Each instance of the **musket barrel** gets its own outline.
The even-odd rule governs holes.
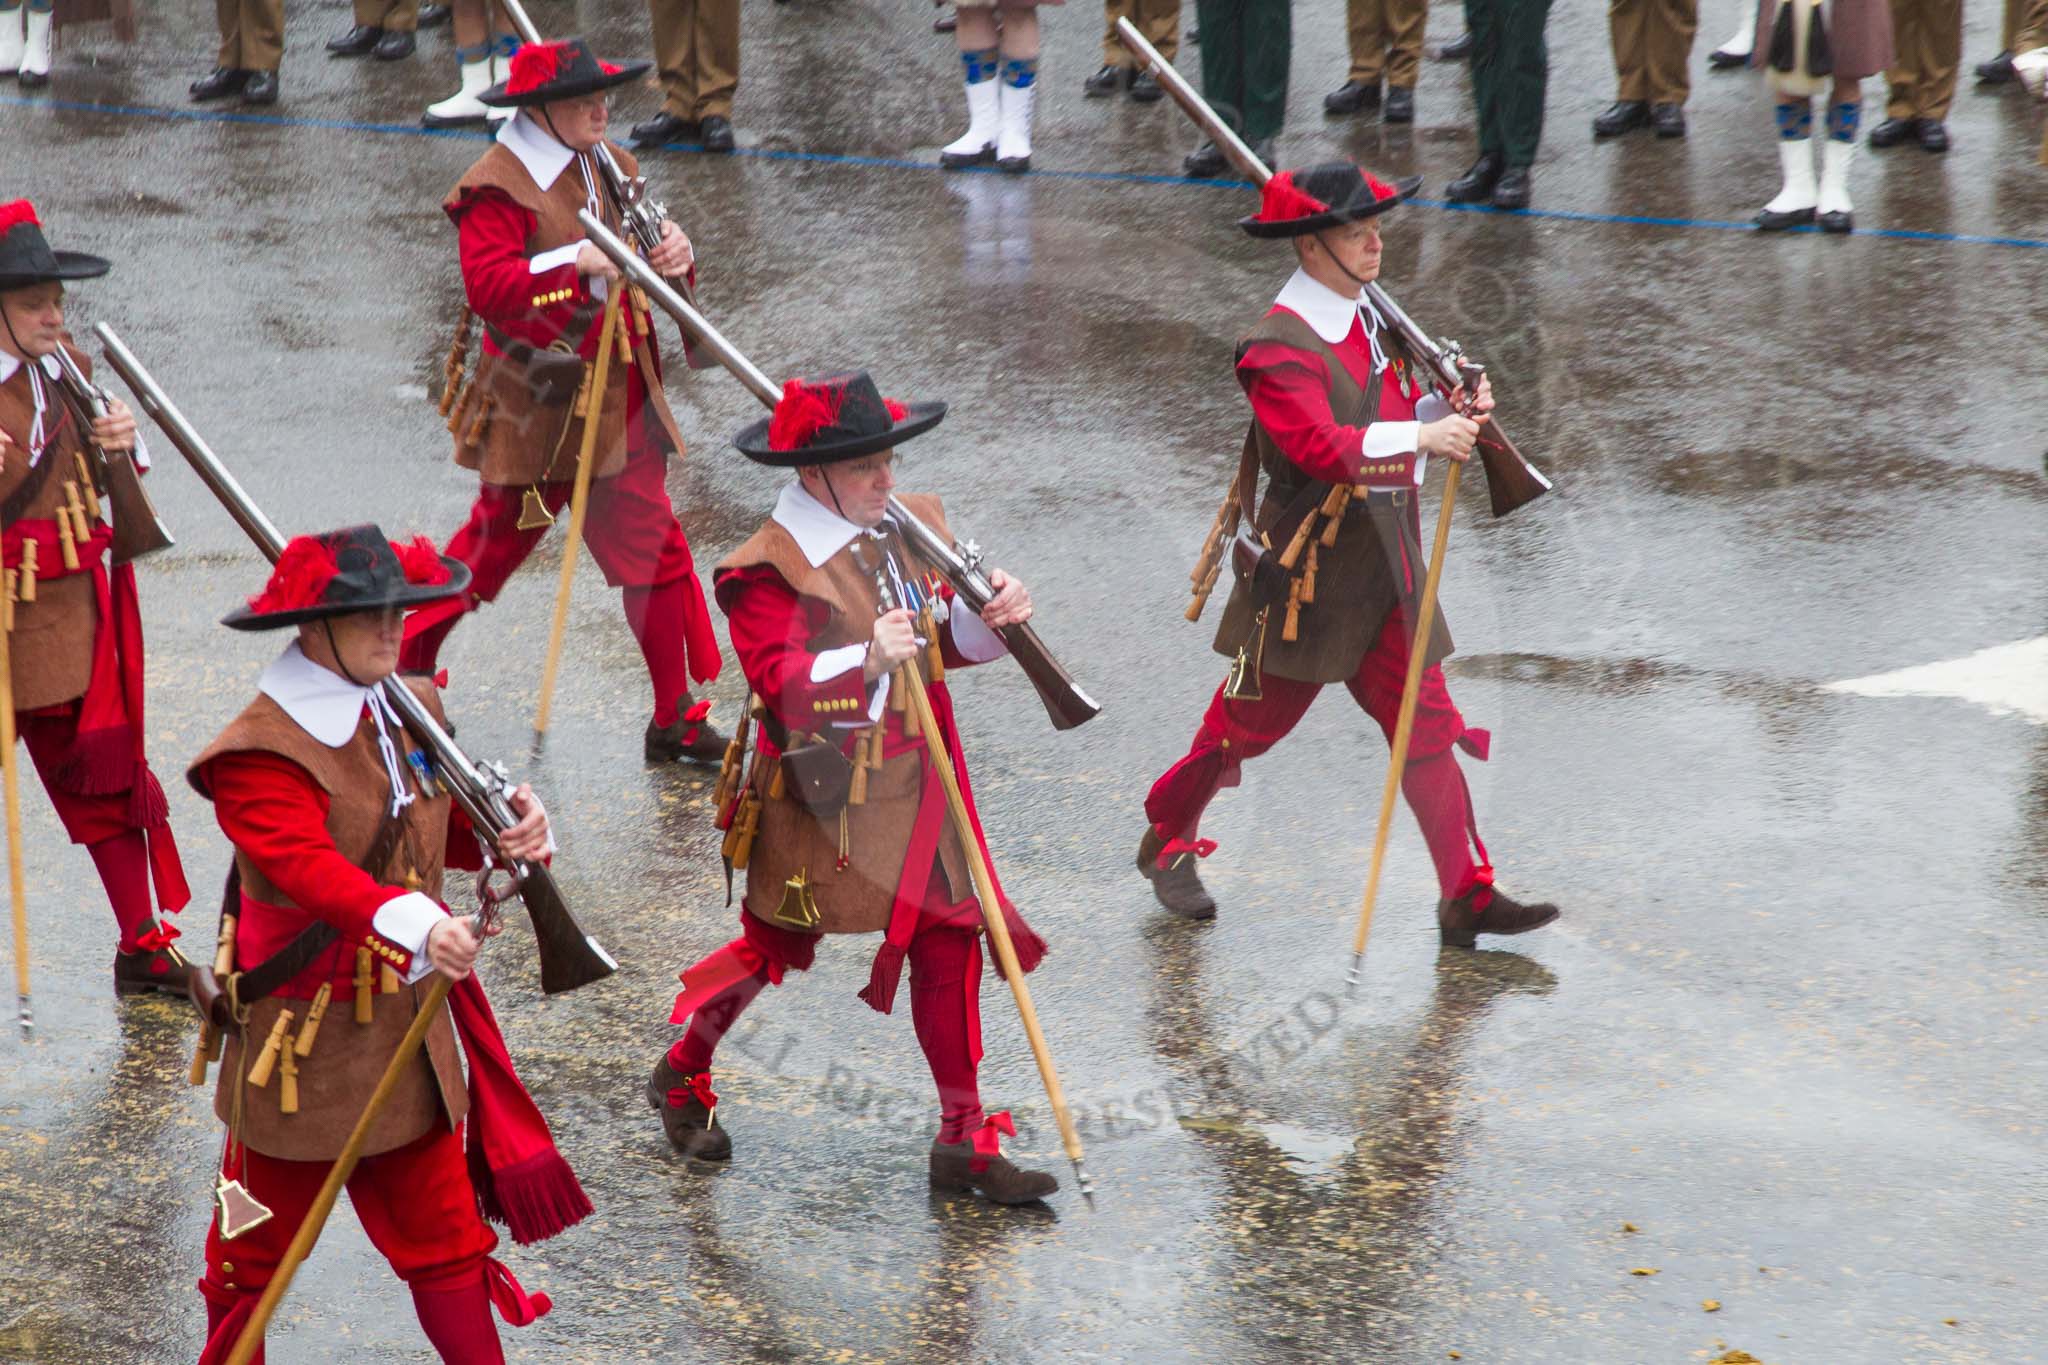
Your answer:
[[[139,399],[143,407],[172,440],[204,482],[273,564],[284,549],[285,538],[254,503],[176,406],[108,324],[102,321],[93,328],[104,346],[108,360]]]
[[[1262,187],[1272,174],[1237,133],[1228,126],[1189,84],[1186,80],[1126,18],[1118,18],[1115,28],[1116,36],[1143,63],[1148,64],[1159,84],[1227,158],[1257,186]]]
[[[590,239],[630,280],[673,317],[695,343],[704,347],[766,406],[772,409],[780,397],[781,388],[734,346],[676,290],[588,209],[578,210],[578,219]]]

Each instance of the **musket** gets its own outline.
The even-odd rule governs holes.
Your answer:
[[[1255,186],[1263,187],[1273,173],[1127,19],[1119,18],[1114,29],[1120,41],[1153,72],[1160,85],[1198,127]],[[1552,482],[1521,454],[1493,416],[1478,418],[1480,429],[1476,445],[1485,471],[1493,516],[1503,517],[1552,489]],[[1446,394],[1455,390],[1460,381],[1460,366],[1468,359],[1456,341],[1434,342],[1376,281],[1365,285],[1365,297],[1401,338],[1411,353],[1426,364]]]
[[[644,176],[626,174],[601,138],[592,152],[607,194],[624,223],[643,253],[652,254],[660,245],[669,215],[664,204],[652,199]],[[525,42],[538,44],[544,40],[520,0],[495,0]],[[679,279],[672,282],[680,289],[688,289],[684,282]]]
[[[131,453],[105,450],[91,437],[92,423],[110,411],[105,391],[92,383],[62,344],[52,353],[60,365],[59,390],[79,425],[81,438],[107,495],[112,518],[113,534],[108,554],[117,566],[175,544],[143,486]]]
[[[409,686],[393,676],[380,684],[385,699],[432,759],[436,779],[468,817],[485,851],[487,877],[493,866],[506,874],[527,908],[537,940],[542,990],[549,995],[573,989],[613,974],[618,965],[595,939],[581,929],[544,864],[505,859],[496,846],[500,836],[519,821],[508,800],[516,787],[502,764],[476,762],[460,748]],[[270,563],[277,562],[286,540],[109,325],[101,322],[94,327],[110,362],[168,438]]]
[[[674,289],[585,208],[577,214],[588,237],[636,285],[676,320],[686,334],[740,380],[771,412],[781,395],[778,387]],[[995,628],[1036,690],[1056,729],[1077,727],[1099,713],[1101,707],[1081,689],[1027,623]],[[950,541],[924,523],[899,500],[891,496],[886,514],[923,558],[930,561],[967,605],[979,613],[996,594],[980,566],[984,558],[977,544]]]

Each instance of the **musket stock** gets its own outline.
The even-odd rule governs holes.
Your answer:
[[[735,376],[771,411],[781,396],[779,387],[586,208],[577,215],[589,238],[636,285],[676,320],[686,334]],[[1101,707],[1080,688],[1029,625],[1019,623],[997,630],[1033,685],[1056,729],[1064,730],[1081,724],[1099,713]],[[978,612],[995,596],[994,588],[980,570],[981,554],[971,541],[963,546],[940,536],[899,501],[891,497],[888,514],[919,553],[939,570],[967,605]]]
[[[80,426],[80,434],[105,485],[114,533],[108,552],[113,563],[124,564],[175,544],[142,484],[140,474],[129,452],[103,450],[90,436],[92,422],[107,412],[105,393],[88,378],[61,344],[53,353],[61,368],[60,390]]]
[[[509,874],[528,910],[537,941],[543,991],[552,994],[599,980],[615,971],[617,965],[597,942],[580,928],[545,865],[503,860],[496,852],[496,839],[519,820],[508,800],[515,786],[501,766],[478,764],[463,751],[408,685],[394,677],[382,682],[383,695],[418,742],[430,753],[437,777],[487,845],[487,854]],[[270,563],[277,562],[286,540],[110,326],[102,322],[94,327],[109,360],[147,412]]]
[[[1274,174],[1125,17],[1117,19],[1115,35],[1154,74],[1162,88],[1238,170],[1261,189]],[[1552,483],[1521,454],[1494,417],[1483,419],[1477,445],[1487,479],[1492,515],[1502,517],[1553,488]],[[1421,329],[1376,281],[1365,286],[1366,295],[1417,357],[1428,363],[1447,392],[1458,385],[1456,344],[1438,344]]]

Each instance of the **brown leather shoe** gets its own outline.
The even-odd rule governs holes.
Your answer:
[[[1554,904],[1544,903],[1524,906],[1490,886],[1475,886],[1455,899],[1439,901],[1440,940],[1444,945],[1473,948],[1478,934],[1515,935],[1541,928],[1559,917],[1560,911]],[[1489,897],[1483,909],[1475,908],[1474,899],[1484,893]]]
[[[117,952],[113,965],[114,984],[118,996],[158,991],[168,994],[187,995],[192,966],[173,945],[167,944],[160,948],[129,953]]]
[[[687,707],[677,721],[666,727],[657,726],[650,720],[643,738],[644,758],[649,762],[667,762],[681,759],[707,764],[722,764],[728,741],[706,717],[693,721],[687,717],[691,708]]]
[[[660,1113],[665,1132],[672,1145],[686,1156],[709,1161],[730,1160],[732,1145],[728,1130],[714,1122],[712,1109],[691,1091],[689,1079],[670,1066],[665,1050],[652,1073],[645,1092],[649,1105]],[[671,1103],[671,1096],[677,1094],[686,1097],[681,1105]],[[709,1072],[697,1073],[704,1078],[704,1089],[709,1089]]]
[[[1148,825],[1136,857],[1136,867],[1152,884],[1156,899],[1169,912],[1189,920],[1209,920],[1215,917],[1218,907],[1201,882],[1196,866],[1197,856],[1191,852],[1183,852],[1170,859],[1166,867],[1161,869],[1158,861],[1167,841]]]
[[[1050,1173],[1019,1168],[1000,1154],[989,1157],[981,1171],[972,1170],[976,1155],[972,1139],[955,1144],[933,1143],[930,1154],[930,1183],[933,1188],[953,1192],[979,1191],[993,1203],[1015,1205],[1042,1200],[1059,1189],[1058,1180]]]

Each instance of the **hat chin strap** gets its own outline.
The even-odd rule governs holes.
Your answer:
[[[367,689],[375,685],[358,678],[350,671],[336,642],[331,629],[331,618],[322,617],[321,623],[337,671],[353,685]]]
[[[1323,235],[1323,229],[1317,229],[1310,234],[1321,245],[1332,262],[1340,272],[1359,286],[1361,290],[1367,287],[1371,282],[1358,276],[1345,265]]]

